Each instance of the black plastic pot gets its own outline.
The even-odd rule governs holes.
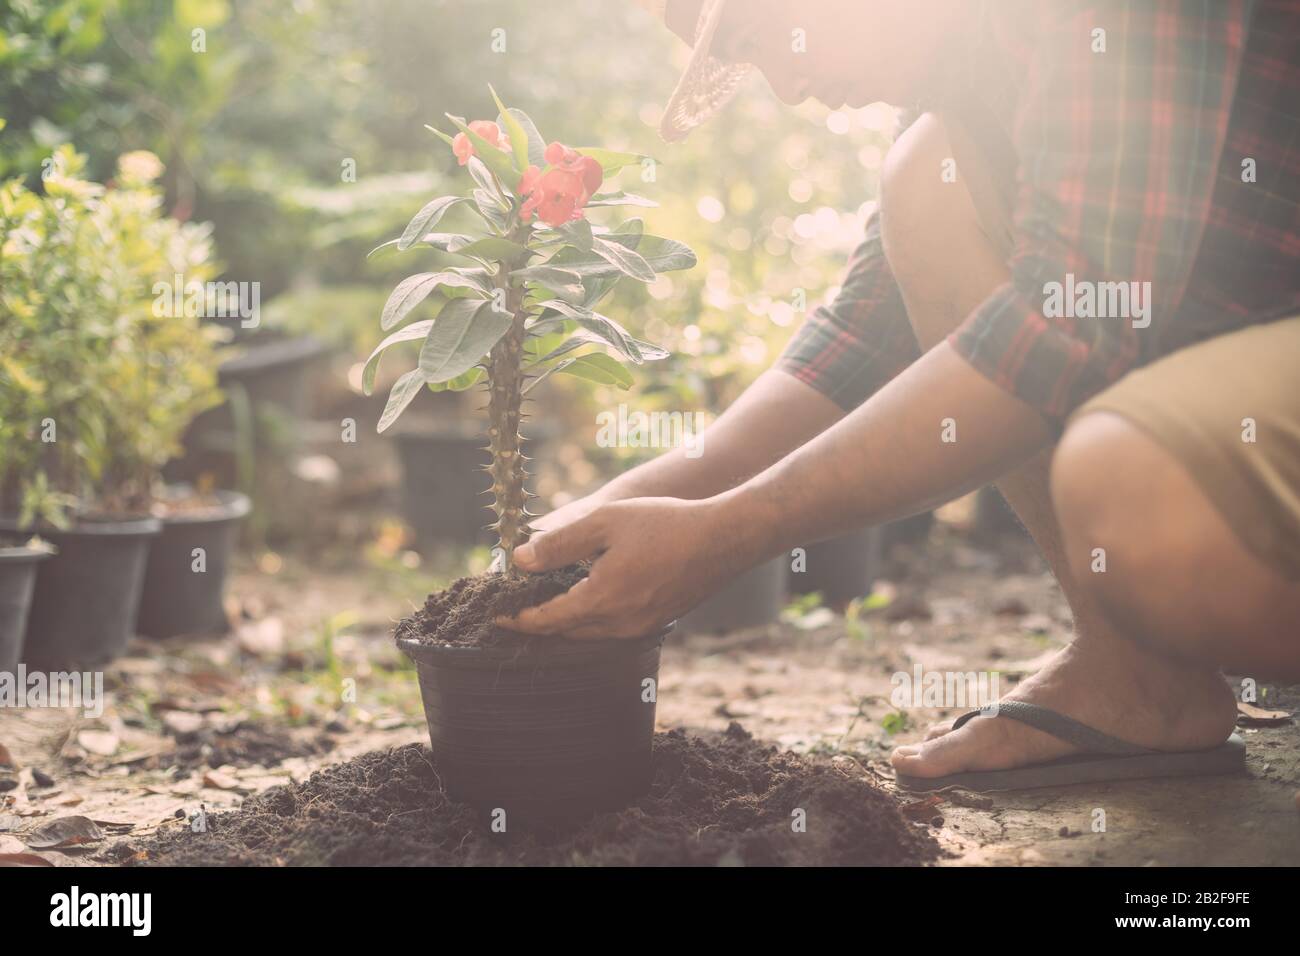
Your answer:
[[[38,562],[50,557],[50,552],[22,546],[5,546],[0,541],[0,672],[14,673],[21,658],[24,636],[38,569]]]
[[[880,569],[883,533],[879,527],[868,527],[848,534],[807,546],[803,571],[791,570],[788,580],[790,592],[794,594],[820,593],[827,604],[838,605],[869,594]]]
[[[534,639],[522,646],[511,641],[495,647],[426,645],[405,638],[398,645],[416,664],[432,749],[439,776],[450,797],[487,811],[505,810],[507,829],[513,820],[534,823],[560,822],[623,806],[645,792],[650,785],[657,677],[665,632],[637,640],[578,642]]]
[[[785,603],[787,573],[789,565],[789,556],[782,556],[764,563],[746,572],[682,617],[678,624],[680,630],[687,633],[722,633],[770,624],[778,620]]]
[[[183,457],[167,464],[165,475],[169,481],[195,481],[202,475],[212,475],[218,484],[235,485],[240,477],[239,456],[268,451],[268,440],[262,419],[268,411],[288,422],[308,418],[312,410],[312,371],[330,350],[328,346],[309,336],[292,338],[250,341],[240,354],[223,362],[218,369],[219,382],[229,400],[196,416],[185,434]]]
[[[431,428],[399,430],[394,434],[401,466],[400,506],[404,521],[414,534],[418,548],[426,549],[444,545],[469,546],[494,544],[495,538],[487,527],[495,521],[489,496],[485,494],[492,481],[482,469],[491,461],[482,425],[469,426],[445,425]],[[549,433],[534,426],[526,431],[525,454],[535,458]]]
[[[122,653],[134,631],[150,542],[161,531],[161,522],[151,517],[114,521],[82,520],[68,531],[40,528],[40,534],[57,548],[58,553],[39,565],[27,626],[22,659],[30,668],[45,670],[81,670],[110,661]],[[16,531],[15,524],[0,522],[0,530]]]
[[[251,510],[248,497],[238,492],[222,491],[214,493],[220,503],[210,508],[174,514],[164,518],[161,534],[151,543],[137,625],[138,634],[154,638],[225,633],[229,628],[223,604],[224,588],[237,539],[238,523]],[[195,549],[203,549],[204,571],[194,571]]]

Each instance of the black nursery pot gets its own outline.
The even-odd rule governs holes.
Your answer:
[[[394,433],[401,465],[401,512],[419,547],[427,548],[445,544],[467,546],[492,544],[496,538],[487,529],[495,520],[486,491],[490,483],[483,470],[491,461],[482,430],[442,426],[437,428],[400,430]],[[552,432],[536,422],[523,430],[529,444],[529,455],[536,454]]]
[[[451,798],[488,811],[503,809],[507,820],[554,824],[625,805],[649,789],[658,672],[665,631],[642,639],[581,642],[550,639],[490,646],[429,645],[403,638],[398,645],[415,662],[438,775]]]
[[[58,553],[40,564],[26,629],[23,660],[30,668],[44,670],[84,669],[113,660],[123,652],[135,628],[150,541],[161,531],[161,522],[152,517],[109,521],[82,519],[68,531],[41,528],[40,534],[57,548]],[[16,531],[16,525],[0,522],[0,530]]]
[[[681,618],[678,629],[686,633],[722,633],[771,624],[778,620],[785,602],[788,556],[779,556],[744,573]]]
[[[807,546],[805,569],[798,572],[792,570],[789,576],[790,592],[796,594],[820,593],[825,602],[836,606],[870,593],[880,568],[883,532],[880,527],[868,527],[854,532]]]
[[[0,672],[14,673],[21,658],[24,636],[36,579],[39,562],[49,557],[49,552],[23,546],[5,546],[0,540]]]
[[[162,531],[150,546],[137,628],[141,635],[153,638],[224,633],[228,628],[223,602],[225,585],[237,538],[238,522],[250,512],[250,502],[247,496],[234,491],[219,491],[214,494],[219,503],[209,508],[164,517]],[[203,548],[205,568],[201,573],[194,570],[195,548]]]

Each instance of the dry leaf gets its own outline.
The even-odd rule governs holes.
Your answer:
[[[909,803],[900,808],[902,814],[909,819],[929,821],[935,814],[935,808],[943,802],[943,798],[936,793],[926,798]]]
[[[230,775],[219,770],[210,770],[205,773],[203,778],[205,785],[218,789],[225,790],[233,790],[239,788],[240,785],[237,779]]]
[[[30,853],[0,853],[0,867],[54,867],[54,863],[38,855]]]
[[[1244,726],[1275,726],[1288,722],[1291,718],[1291,714],[1287,712],[1278,710],[1271,711],[1262,709],[1251,704],[1239,701],[1237,705],[1238,715],[1238,723]]]
[[[173,710],[165,713],[162,719],[162,723],[165,730],[174,735],[185,736],[196,733],[204,727],[205,721],[202,715],[184,710]]]
[[[0,766],[17,766],[17,765],[7,747],[2,743],[0,743]]]
[[[95,822],[85,816],[75,815],[53,819],[38,826],[22,837],[29,847],[36,849],[63,849],[99,841],[103,839],[103,833]]]
[[[77,742],[82,748],[91,753],[106,757],[115,754],[121,742],[116,734],[107,731],[85,730],[78,733]]]

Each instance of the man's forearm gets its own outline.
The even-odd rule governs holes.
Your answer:
[[[766,371],[706,431],[701,455],[689,459],[682,448],[676,448],[618,477],[595,494],[608,501],[637,497],[707,498],[735,487],[768,467],[842,418],[845,413],[836,403],[812,387],[781,371]]]
[[[851,527],[876,524],[932,507],[979,487],[1022,464],[1050,442],[1052,431],[1036,411],[989,381],[945,345],[941,344],[917,361],[853,413],[745,484],[717,496],[720,526],[738,537],[748,556],[755,561],[795,545],[824,538]]]

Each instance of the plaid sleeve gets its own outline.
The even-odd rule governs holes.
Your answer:
[[[853,409],[919,357],[919,349],[899,292],[883,251],[878,212],[873,212],[867,222],[865,239],[852,255],[841,289],[831,305],[818,307],[805,321],[781,355],[776,367],[821,391],[846,409]]]
[[[952,346],[983,374],[1051,418],[1060,419],[1087,398],[1156,356],[1178,308],[1206,225],[1249,25],[1250,0],[1154,1],[1147,3],[1093,2],[1060,17],[1041,36],[1012,130],[1020,161],[1009,282],[992,293],[948,339]]]

